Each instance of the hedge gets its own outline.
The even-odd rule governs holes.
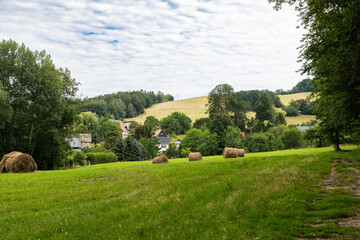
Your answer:
[[[97,164],[106,163],[116,162],[117,160],[117,156],[112,152],[88,152],[90,153],[86,153],[87,159],[87,160],[91,162],[91,165]]]

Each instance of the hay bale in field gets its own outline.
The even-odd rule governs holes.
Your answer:
[[[189,154],[188,157],[189,161],[197,161],[202,160],[202,154],[199,152],[193,152]]]
[[[245,150],[243,149],[237,149],[238,153],[238,157],[245,157]]]
[[[32,172],[37,170],[37,165],[34,160],[30,155],[24,153],[18,152],[12,152],[10,153],[5,155],[1,161],[0,164],[0,172],[19,173]]]
[[[168,163],[168,159],[165,155],[161,155],[157,157],[156,156],[153,160],[152,158],[152,162],[153,164],[162,163]]]
[[[81,166],[77,164],[75,164],[71,167],[74,168],[81,168]]]
[[[237,158],[238,156],[238,152],[236,148],[226,148],[228,147],[224,148],[223,154],[223,158]]]

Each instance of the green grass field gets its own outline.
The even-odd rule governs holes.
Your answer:
[[[193,122],[198,119],[204,117],[209,117],[206,113],[207,96],[203,96],[205,97],[200,97],[168,102],[153,105],[151,108],[145,109],[145,113],[134,118],[128,118],[124,120],[129,121],[136,121],[139,123],[143,124],[147,116],[154,116],[160,120],[165,117],[176,111],[182,112],[188,116]],[[291,100],[304,99],[310,95],[310,93],[296,93],[298,94],[278,95],[280,99],[284,105],[288,105]],[[307,115],[301,115],[297,117],[286,117],[288,124],[300,124],[315,119],[315,116]],[[249,111],[248,118],[255,117],[255,113]]]
[[[247,154],[245,158],[223,160],[221,156],[205,157],[202,161],[190,162],[185,159],[173,159],[167,164],[152,165],[150,161],[103,164],[68,170],[50,171],[42,171],[24,174],[0,174],[0,239],[288,239],[307,238],[358,239],[360,232],[358,228],[346,227],[340,224],[344,219],[354,217],[360,206],[360,201],[351,190],[343,188],[331,189],[324,189],[322,180],[331,172],[332,162],[337,161],[337,171],[346,173],[339,181],[346,184],[354,181],[351,169],[347,169],[346,161],[351,161],[352,168],[360,168],[360,153],[353,151],[336,152],[331,148],[318,148]]]

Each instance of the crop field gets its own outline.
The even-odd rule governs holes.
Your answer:
[[[205,157],[202,161],[190,162],[186,159],[171,159],[168,164],[153,164],[149,161],[139,162],[128,162],[94,165],[76,169],[52,171],[40,171],[24,174],[0,174],[0,239],[358,239],[360,232],[358,227],[360,203],[359,194],[359,181],[360,153],[352,147],[343,147],[347,151],[336,152],[331,148],[317,148],[246,154],[245,158],[231,159],[224,159],[220,156]]]

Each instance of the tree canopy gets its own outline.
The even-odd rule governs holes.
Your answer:
[[[334,136],[334,142],[339,150],[339,137],[341,133],[353,131],[353,128],[360,128],[351,124],[359,119],[360,113],[360,43],[360,23],[359,19],[360,13],[360,1],[356,0],[269,0],[269,2],[275,3],[275,8],[279,9],[283,3],[295,4],[303,27],[308,31],[303,35],[300,58],[303,64],[301,70],[302,74],[307,74],[313,78],[312,82],[315,87],[313,95],[318,97],[317,106],[315,110],[316,115],[325,129]]]
[[[56,68],[50,56],[44,51],[32,51],[23,44],[20,45],[11,40],[8,41],[4,40],[0,43],[0,81],[2,86],[0,86],[0,108],[7,113],[1,116],[0,135],[0,155],[16,150],[31,154],[34,158],[38,165],[39,169],[52,169],[59,164],[60,160],[66,156],[67,149],[71,146],[64,140],[75,118],[79,105],[79,101],[75,98],[78,84],[75,80],[68,69]]]

